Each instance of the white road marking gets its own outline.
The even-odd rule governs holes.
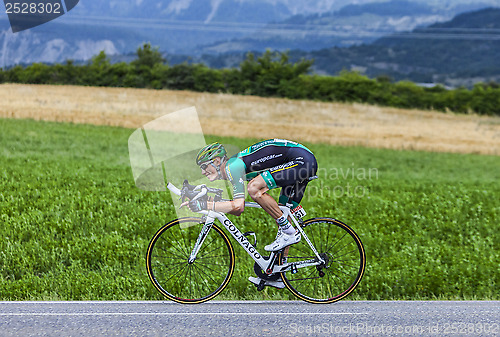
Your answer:
[[[276,313],[246,313],[238,312],[234,313],[232,312],[224,313],[220,312],[212,313],[195,313],[191,312],[187,313],[165,313],[141,312],[121,313],[113,312],[107,313],[99,312],[93,313],[89,312],[77,313],[79,312],[71,313],[35,313],[28,312],[24,313],[0,313],[0,316],[70,316],[142,316],[140,315],[149,316],[187,316],[191,315],[220,316],[234,315],[235,316],[265,316],[288,315],[313,315],[311,316],[320,315],[367,315],[367,313],[288,313],[284,312]]]
[[[55,316],[197,316],[272,316],[281,315],[279,316],[293,315],[312,316],[329,315],[333,316],[338,315],[366,315],[369,313],[341,312],[281,312],[277,313],[263,312],[246,313],[242,312],[128,312],[35,312],[31,312],[6,312],[0,313],[0,317]],[[183,307],[184,305],[169,301],[0,301],[0,305],[15,305],[20,306],[26,309],[34,305],[49,305],[53,309],[60,304],[85,305],[91,304],[96,305],[111,304],[115,305],[124,304],[148,304],[171,305]],[[286,305],[297,304],[306,305],[308,304],[300,301],[210,301],[209,303],[205,303],[198,305],[201,307],[214,304],[218,305],[225,304],[281,304]]]
[[[100,300],[91,300],[89,301],[0,301],[0,304],[162,304],[177,305],[182,306],[184,305],[172,301],[166,300],[163,301],[161,300],[156,301],[152,300],[136,300],[138,301],[130,300],[123,300],[125,301],[115,300],[116,301],[111,300],[105,301],[107,300],[98,301]],[[286,305],[305,304],[309,304],[303,301],[295,300],[286,301],[268,300],[264,301],[254,300],[245,301],[229,300],[211,300],[211,301],[199,304],[201,305],[224,304],[281,304]],[[352,302],[359,303],[363,303],[363,301],[351,301],[345,300],[338,303],[347,303]],[[374,303],[378,301],[376,301],[369,301]],[[405,302],[403,301],[397,301],[400,302]]]

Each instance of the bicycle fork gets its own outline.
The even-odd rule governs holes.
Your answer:
[[[202,228],[195,244],[192,250],[187,263],[191,264],[195,262],[197,254],[200,248],[208,234],[213,224],[213,219],[211,219],[212,221],[207,221]]]

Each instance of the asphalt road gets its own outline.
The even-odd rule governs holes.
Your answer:
[[[182,305],[171,302],[151,301],[113,302],[103,301],[83,302],[0,302],[0,336],[208,336],[500,336],[500,301],[344,301],[327,305],[314,305],[303,302],[257,301],[214,301],[197,305]]]

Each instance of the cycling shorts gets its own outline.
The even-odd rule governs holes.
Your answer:
[[[310,152],[305,149],[297,147],[289,150],[286,156],[289,160],[283,164],[278,165],[260,173],[269,189],[280,187],[282,188],[279,202],[282,204],[292,203],[295,208],[302,199],[307,185],[311,178],[315,176],[317,171],[318,166],[315,156]]]

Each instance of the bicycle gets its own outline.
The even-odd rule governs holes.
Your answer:
[[[366,260],[364,247],[359,237],[349,226],[338,220],[330,218],[315,218],[304,220],[305,212],[301,205],[292,211],[287,206],[280,206],[281,210],[290,217],[302,236],[302,241],[266,256],[261,255],[255,247],[257,243],[255,233],[251,232],[242,233],[230,219],[223,213],[211,211],[200,211],[201,217],[184,217],[169,222],[158,230],[151,240],[147,249],[146,262],[148,275],[155,288],[165,297],[176,302],[187,304],[201,303],[212,299],[221,293],[232,279],[235,263],[235,255],[233,247],[226,233],[213,221],[218,220],[251,257],[255,261],[254,270],[257,276],[263,279],[256,288],[263,291],[265,280],[277,280],[281,278],[286,288],[301,300],[311,303],[331,303],[341,300],[350,294],[360,282],[365,270]],[[223,201],[222,190],[208,187],[204,185],[192,186],[185,179],[181,190],[168,182],[167,187],[170,191],[184,199],[208,198],[213,193],[213,201]],[[246,207],[261,208],[256,202],[245,202]],[[254,245],[248,239],[249,235],[254,237]]]

